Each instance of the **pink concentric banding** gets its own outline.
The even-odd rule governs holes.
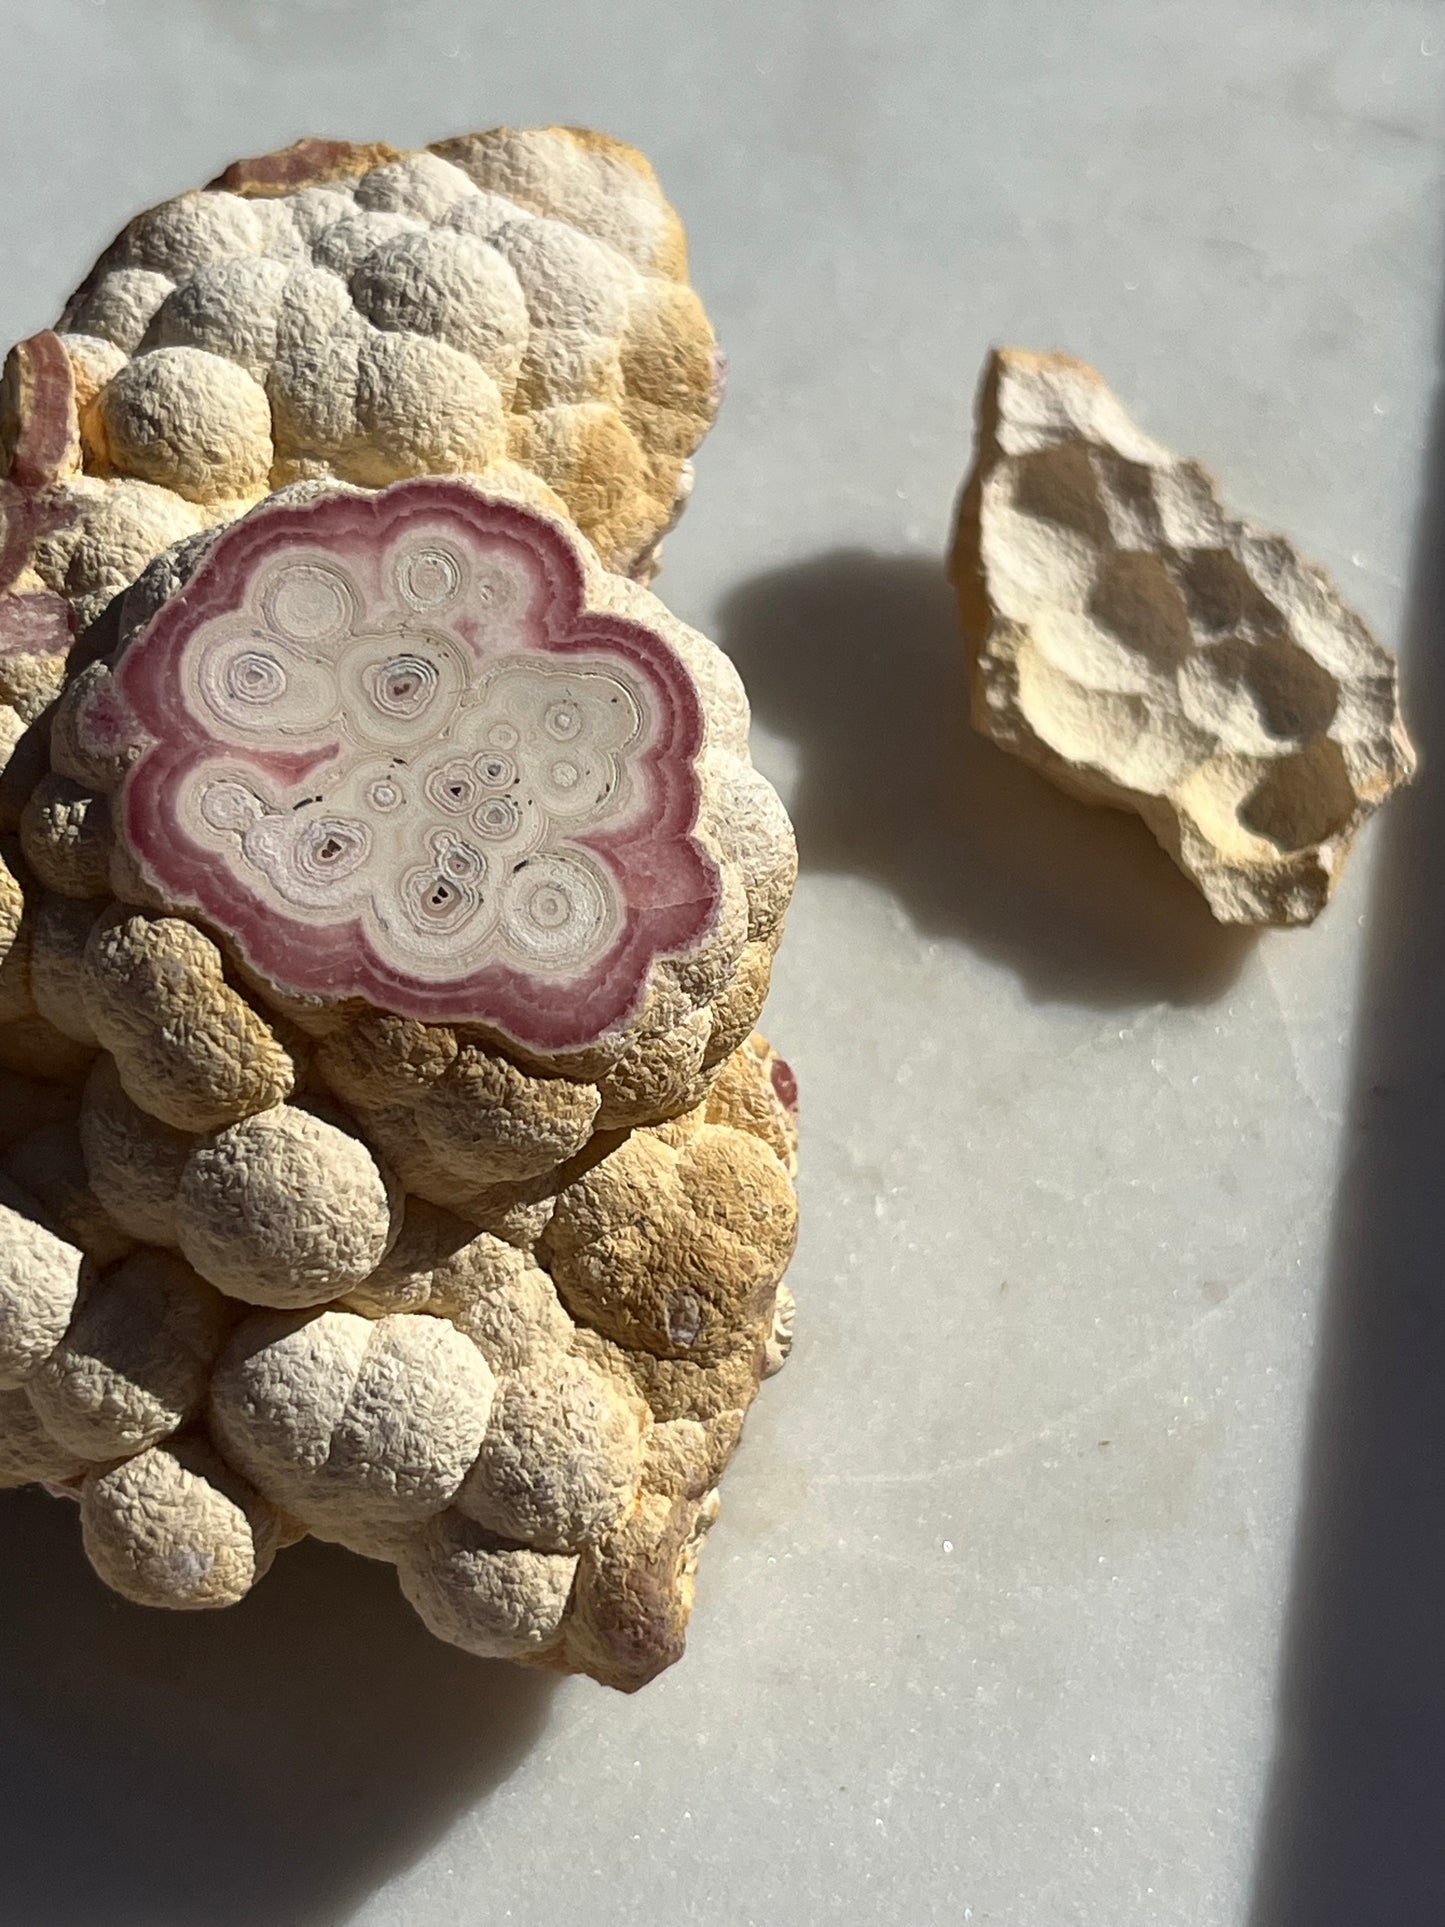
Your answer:
[[[639,1004],[654,960],[691,951],[715,922],[721,891],[716,869],[695,838],[703,719],[696,690],[678,656],[660,634],[635,621],[586,608],[584,571],[567,535],[545,518],[456,481],[425,477],[370,495],[332,495],[304,505],[263,506],[224,532],[184,589],[163,606],[121,659],[114,680],[134,725],[139,752],[118,797],[117,828],[145,877],[170,903],[195,909],[278,991],[330,999],[360,997],[378,1007],[429,1021],[485,1025],[534,1050],[563,1051],[592,1043],[618,1027]],[[186,778],[219,747],[184,700],[179,672],[185,645],[199,624],[240,608],[253,573],[280,547],[296,540],[358,555],[395,538],[412,521],[431,527],[445,521],[457,538],[511,542],[531,561],[535,590],[527,618],[532,648],[559,657],[602,651],[622,661],[646,690],[654,709],[654,741],[637,757],[650,805],[644,815],[620,830],[579,834],[574,841],[611,873],[625,906],[620,934],[603,956],[580,976],[558,983],[495,961],[442,983],[407,976],[376,953],[359,918],[322,926],[293,920],[256,900],[233,873],[189,835],[178,801]],[[249,751],[245,761],[281,782],[302,782],[331,752]],[[454,625],[485,655],[485,617]]]

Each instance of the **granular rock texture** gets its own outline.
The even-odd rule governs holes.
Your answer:
[[[1308,924],[1326,905],[1354,835],[1371,812],[1413,774],[1415,757],[1400,716],[1395,666],[1324,575],[1284,540],[1227,514],[1207,473],[1144,436],[1094,370],[1069,357],[1003,350],[992,356],[981,393],[976,464],[963,496],[952,566],[972,659],[974,725],[1082,800],[1135,810],[1202,892],[1220,921],[1249,924]]]
[[[265,1158],[233,1167],[233,1207],[257,1200],[249,1244],[187,1242],[186,1175],[227,1133],[198,1134],[179,1182],[169,1136],[129,1147],[150,1195],[175,1191],[174,1232],[100,1267],[81,1248],[79,1217],[104,1214],[95,1193],[68,1198],[61,1218],[9,1183],[0,1188],[0,1486],[36,1482],[80,1498],[84,1546],[105,1583],[141,1604],[200,1610],[234,1604],[266,1573],[279,1547],[309,1533],[395,1565],[404,1592],[431,1630],[479,1655],[516,1658],[634,1689],[681,1655],[700,1541],[717,1513],[716,1487],[761,1379],[780,1362],[791,1334],[791,1299],[779,1282],[794,1243],[794,1126],[789,1072],[756,1036],[731,1054],[707,1099],[668,1122],[602,1134],[532,1187],[531,1235],[485,1229],[470,1209],[449,1210],[392,1185],[379,1258],[363,1276],[322,1237],[308,1303],[264,1247],[305,1241],[305,1220],[328,1214],[337,1173],[375,1156],[354,1122],[284,1193],[269,1182]],[[82,1144],[106,1146],[117,1092],[112,1059],[100,1054],[78,1100]],[[248,1121],[281,1132],[315,1114],[281,1104]]]
[[[682,278],[681,233],[638,157],[596,137],[553,131],[448,142],[418,157],[312,141],[136,221],[73,302],[65,327],[12,353],[0,413],[9,468],[0,507],[0,1301],[0,1484],[37,1482],[78,1499],[85,1550],[104,1581],[135,1602],[200,1610],[233,1604],[308,1532],[395,1566],[403,1593],[433,1632],[468,1649],[637,1687],[681,1654],[698,1553],[750,1401],[789,1347],[796,1143],[793,1076],[754,1031],[796,873],[790,825],[747,755],[748,704],[732,666],[640,584],[717,393],[710,334]],[[607,417],[638,455],[625,489],[585,478],[587,438]]]
[[[317,140],[228,168],[218,181],[140,214],[103,255],[56,325],[12,350],[0,392],[0,467],[9,454],[9,482],[0,492],[0,684],[46,685],[71,617],[82,627],[160,551],[189,534],[233,520],[269,492],[294,480],[337,479],[376,488],[409,476],[461,472],[505,482],[519,466],[548,486],[611,568],[647,580],[661,536],[687,500],[691,455],[717,412],[723,367],[702,305],[687,283],[684,233],[642,155],[586,130],[551,128],[463,135],[415,153]]]

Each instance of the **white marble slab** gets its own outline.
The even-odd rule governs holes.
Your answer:
[[[1445,1872],[1445,1325],[1440,1312],[1444,798],[1432,763],[1313,930],[1247,942],[1218,931],[1137,825],[1080,810],[962,730],[960,665],[939,560],[968,447],[975,373],[991,340],[1070,349],[1096,362],[1153,433],[1208,460],[1238,505],[1287,530],[1336,573],[1388,642],[1415,650],[1411,712],[1430,756],[1445,720],[1441,465],[1428,457],[1439,332],[1445,15],[1438,4],[1352,0],[890,0],[890,5],[459,0],[4,0],[5,110],[0,120],[0,338],[43,326],[99,248],[135,209],[306,131],[413,142],[499,120],[591,122],[642,144],[688,219],[697,278],[731,355],[732,391],[659,587],[734,652],[754,690],[759,754],[795,807],[806,865],[767,1021],[800,1073],[806,1109],[806,1231],[795,1269],[801,1334],[792,1365],[759,1402],[705,1561],[688,1659],[634,1700],[478,1664],[428,1641],[380,1568],[302,1547],[236,1613],[182,1622],[124,1607],[88,1577],[70,1511],[29,1494],[0,1499],[0,1920],[7,1927],[400,1927],[1002,1923],[1017,1927],[1413,1927],[1438,1919]]]

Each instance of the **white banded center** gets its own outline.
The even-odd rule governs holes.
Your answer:
[[[178,802],[191,833],[262,908],[314,925],[359,918],[378,957],[406,976],[439,982],[499,962],[554,978],[581,974],[615,942],[625,910],[615,878],[585,843],[592,830],[622,828],[646,803],[636,764],[655,732],[645,687],[624,661],[599,653],[563,658],[529,647],[526,597],[515,558],[502,546],[473,553],[427,533],[350,568],[328,553],[292,552],[257,577],[242,608],[199,625],[185,644],[180,676],[186,702],[215,748],[188,776]],[[277,775],[276,753],[306,756],[312,773],[298,783]]]

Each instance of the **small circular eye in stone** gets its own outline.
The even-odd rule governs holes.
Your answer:
[[[283,667],[275,657],[261,651],[248,650],[237,654],[226,665],[223,676],[224,692],[235,701],[248,706],[266,706],[283,697],[287,688],[287,678]]]
[[[517,768],[512,758],[503,754],[485,753],[476,760],[475,769],[484,786],[494,789],[504,789],[510,787],[517,779]]]
[[[513,949],[539,965],[556,969],[575,968],[596,955],[609,938],[613,915],[607,885],[586,863],[555,853],[523,866],[510,877],[502,906],[502,923]]]
[[[437,850],[437,870],[448,882],[469,886],[479,885],[485,875],[486,859],[481,853],[465,843],[454,839],[444,839]]]
[[[263,806],[259,797],[244,785],[233,781],[220,781],[209,784],[202,792],[199,804],[201,817],[212,829],[228,832],[242,832],[263,813]]]
[[[504,840],[515,835],[521,821],[521,813],[513,798],[503,796],[489,799],[474,812],[472,822],[482,835],[493,840]]]
[[[388,814],[403,806],[406,800],[404,791],[396,781],[390,778],[380,778],[371,784],[366,791],[366,799],[371,808],[382,814]]]
[[[478,787],[475,773],[470,762],[460,758],[453,758],[430,773],[424,782],[427,798],[440,808],[452,814],[464,814],[471,810],[477,801]]]
[[[544,725],[548,733],[557,741],[570,741],[577,737],[582,728],[582,716],[579,706],[570,702],[559,702],[550,705],[545,713]]]
[[[363,823],[335,817],[321,817],[313,820],[305,826],[296,839],[295,860],[297,869],[311,881],[335,881],[352,873],[365,859],[371,848],[371,835]]]
[[[370,669],[365,677],[368,694],[378,710],[388,717],[412,718],[419,714],[431,701],[439,685],[439,675],[436,665],[417,654],[402,654]]]
[[[355,602],[348,582],[338,572],[314,563],[296,563],[278,570],[262,594],[262,609],[270,627],[285,638],[301,645],[329,641],[343,633],[350,624]]]
[[[397,567],[396,576],[397,586],[404,600],[419,610],[435,610],[454,599],[461,586],[462,570],[456,558],[443,548],[429,547],[417,550],[402,558]]]
[[[568,761],[559,761],[552,766],[549,773],[552,784],[560,790],[569,790],[579,782],[581,772],[576,764]]]
[[[519,729],[513,724],[505,721],[498,721],[489,727],[486,734],[486,741],[490,747],[504,752],[515,749],[520,739]]]
[[[441,935],[453,932],[468,921],[477,909],[479,900],[475,891],[462,882],[444,875],[439,867],[413,869],[402,881],[402,899],[416,928],[432,935]]]
[[[526,901],[525,914],[540,931],[552,932],[564,927],[573,914],[573,906],[567,894],[555,885],[544,884],[537,887]]]

